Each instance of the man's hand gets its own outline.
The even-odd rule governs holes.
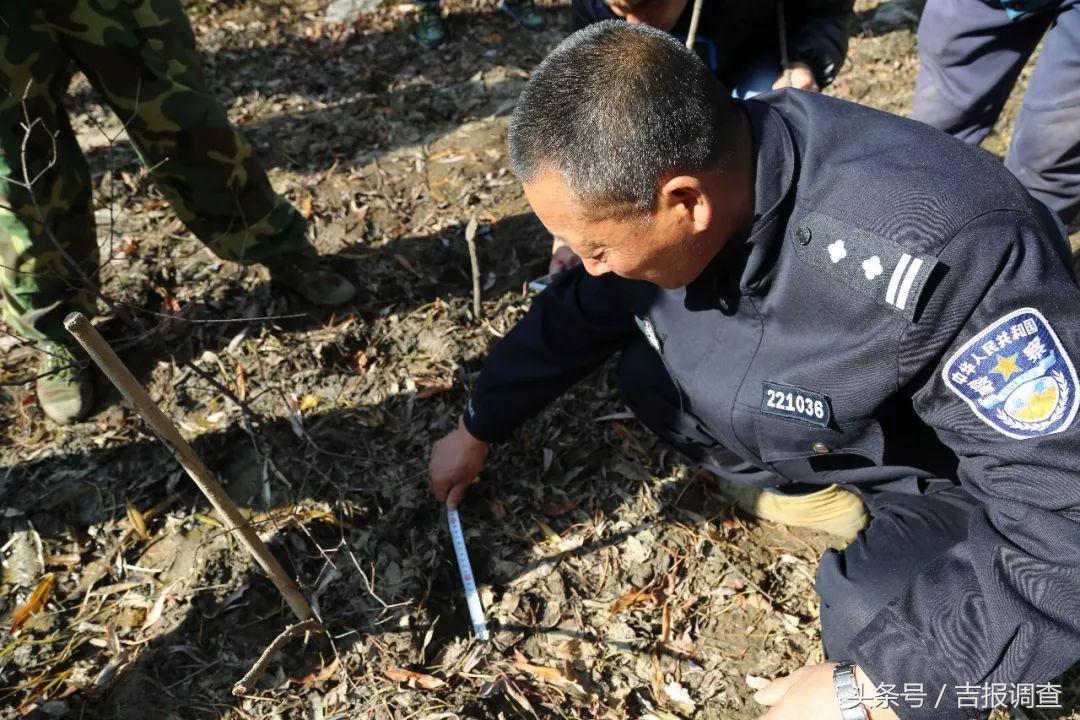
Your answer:
[[[487,444],[471,435],[464,425],[463,419],[459,419],[459,427],[435,443],[429,461],[429,484],[438,501],[445,502],[449,508],[455,508],[464,496],[468,488],[483,469],[487,451]]]
[[[832,674],[837,663],[826,663],[805,667],[787,676],[775,680],[754,695],[754,700],[771,708],[759,720],[802,720],[806,718],[825,720],[842,720]],[[887,707],[876,708],[872,699],[876,694],[874,684],[856,667],[855,675],[861,689],[861,697],[866,698],[870,716],[874,720],[899,720],[895,712]]]
[[[568,269],[580,264],[581,260],[573,251],[570,247],[560,240],[554,239],[552,247],[552,255],[549,265],[548,274],[552,275]]]
[[[800,62],[792,62],[789,67],[774,83],[772,89],[778,89],[787,87],[818,92],[820,89],[816,82],[813,71],[807,64]]]

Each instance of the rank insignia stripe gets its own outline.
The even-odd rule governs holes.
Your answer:
[[[941,376],[948,389],[963,400],[977,417],[999,433],[1014,439],[1026,439],[1051,435],[1067,429],[1075,419],[1080,402],[1077,392],[1080,388],[1074,364],[1050,324],[1036,308],[1020,308],[998,319],[967,341],[942,367]]]
[[[819,212],[810,212],[792,222],[792,226],[811,228],[810,243],[802,243],[793,238],[790,244],[799,258],[821,271],[825,275],[842,283],[882,304],[913,322],[920,303],[938,263],[934,257],[910,251],[893,241]]]
[[[831,398],[825,394],[791,385],[772,381],[763,381],[762,386],[762,396],[760,411],[765,414],[775,416],[816,427],[828,428],[832,420]]]

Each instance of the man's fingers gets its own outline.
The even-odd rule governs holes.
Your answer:
[[[468,490],[470,483],[461,483],[451,488],[446,498],[446,506],[451,509],[456,509]]]
[[[444,502],[447,498],[447,492],[445,487],[441,483],[437,483],[432,479],[429,484],[435,499],[440,502]]]
[[[813,71],[807,66],[801,65],[790,70],[791,84],[796,88],[811,91],[818,91],[819,89]]]
[[[553,256],[549,265],[548,274],[550,276],[560,273],[570,268],[577,263],[568,262],[566,259],[559,256]]]
[[[774,705],[780,700],[797,680],[797,672],[790,675],[776,679],[756,693],[752,698],[757,702],[764,705]]]
[[[438,501],[442,502],[445,498],[446,493],[444,488],[444,484],[439,479],[440,473],[436,466],[436,458],[439,448],[438,442],[434,448],[428,464],[428,484],[430,489]]]

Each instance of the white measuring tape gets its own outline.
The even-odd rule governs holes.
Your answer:
[[[467,604],[471,619],[475,636],[481,641],[485,642],[490,639],[484,618],[484,613],[477,590],[460,522],[458,511],[454,509],[447,509],[447,516],[452,542],[465,591]]]

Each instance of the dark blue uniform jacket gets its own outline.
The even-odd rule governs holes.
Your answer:
[[[781,16],[789,62],[804,62],[812,68],[819,86],[824,87],[832,82],[844,62],[848,44],[848,30],[854,0],[704,0],[697,37],[702,42],[707,41],[708,47],[697,45],[702,58],[729,88],[735,83],[740,69],[766,55],[776,56],[778,67],[782,56],[780,38]],[[596,22],[619,18],[604,0],[571,0],[573,28],[577,30]],[[689,0],[671,33],[684,40],[688,34],[694,2]]]
[[[466,411],[466,425],[480,439],[499,441],[627,343],[645,333],[709,437],[744,460],[790,481],[827,485],[910,479],[959,483],[983,504],[971,519],[966,538],[933,561],[857,635],[855,660],[878,683],[923,683],[926,688],[972,684],[1044,682],[1080,658],[1080,436],[1075,359],[1080,358],[1080,298],[1062,228],[994,159],[924,125],[821,95],[785,90],[744,103],[754,130],[757,168],[755,218],[748,235],[732,240],[700,278],[673,292],[611,275],[591,277],[578,268],[560,275],[491,354]],[[902,709],[904,718],[963,718],[963,710]]]

